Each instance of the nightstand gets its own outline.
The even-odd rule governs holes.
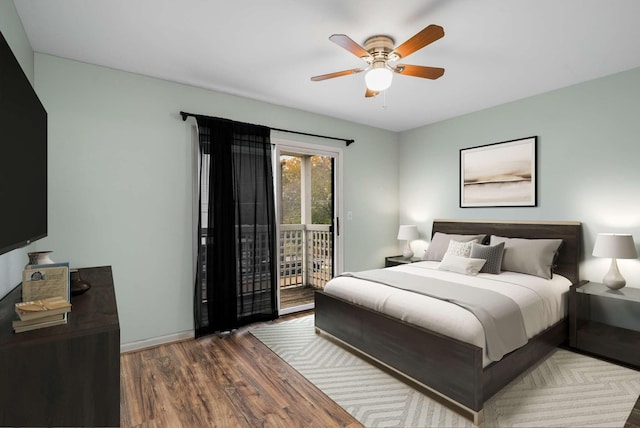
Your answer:
[[[410,259],[406,259],[401,255],[396,255],[398,256],[393,256],[385,257],[385,267],[390,267],[397,266],[403,264],[407,264],[422,261],[422,259],[418,257],[414,257]]]
[[[611,290],[603,284],[590,282],[573,285],[570,290],[569,301],[570,345],[576,349],[615,360],[635,366],[640,367],[640,305],[640,289],[627,287],[617,290]],[[616,325],[609,321],[595,319],[595,304],[622,308],[619,312],[627,312],[631,314],[624,326]]]

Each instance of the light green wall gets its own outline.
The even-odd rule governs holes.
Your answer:
[[[32,84],[34,80],[34,54],[16,10],[13,1],[7,0],[0,0],[0,30],[20,64],[25,74]],[[22,269],[28,260],[27,255],[28,248],[20,248],[0,256],[0,298],[2,297],[21,282]],[[2,225],[1,227],[12,227],[9,225]]]
[[[40,54],[34,56],[11,1],[0,2],[0,27],[36,88],[49,114],[49,237],[35,244],[35,249],[53,250],[56,261],[70,261],[73,266],[111,265],[114,270],[123,344],[187,331],[192,328],[191,227],[190,195],[192,171],[189,148],[192,129],[177,114],[181,110],[272,126],[356,139],[356,144],[344,149],[344,212],[353,211],[353,221],[342,220],[345,243],[345,270],[359,270],[380,266],[384,257],[400,250],[395,238],[398,222],[418,224],[423,236],[428,236],[433,218],[564,220],[578,220],[584,222],[584,248],[583,278],[599,280],[607,268],[607,260],[594,260],[589,256],[596,232],[632,232],[640,240],[640,202],[637,196],[640,121],[640,69],[611,76],[398,134],[278,106]],[[462,209],[458,207],[458,149],[533,135],[539,136],[539,206],[535,208],[504,208]],[[27,255],[25,248],[0,257],[0,292],[16,285]],[[640,285],[640,261],[620,261],[620,267],[631,285]],[[314,144],[340,145],[328,140],[313,140]]]
[[[0,30],[7,41],[17,59],[22,67],[25,74],[32,84],[34,80],[34,54],[31,45],[25,32],[18,14],[15,8],[13,1],[5,0],[0,1]]]
[[[191,184],[193,172],[190,159],[191,124],[180,119],[180,110],[282,128],[355,139],[356,143],[344,149],[344,211],[353,211],[353,221],[343,221],[345,270],[358,270],[381,266],[385,256],[394,250],[397,224],[397,134],[326,117],[206,90],[36,53],[35,58],[36,87],[49,114],[49,237],[37,243],[38,249],[53,250],[54,261],[70,261],[72,266],[112,265],[114,274],[123,344],[192,330]],[[315,139],[314,144],[344,147],[344,143]]]
[[[640,199],[638,189],[640,180],[640,68],[503,105],[402,133],[400,137],[399,164],[399,223],[417,223],[423,237],[430,236],[432,219],[438,218],[529,220],[574,220],[583,222],[583,260],[580,273],[583,279],[600,281],[608,269],[609,261],[590,257],[596,234],[600,232],[625,232],[634,234],[636,242],[640,242]],[[459,149],[538,135],[538,206],[534,208],[459,208]],[[620,269],[630,285],[640,286],[640,260],[620,260]],[[422,247],[418,241],[414,246],[418,252]]]

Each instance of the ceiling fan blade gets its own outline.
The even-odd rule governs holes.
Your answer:
[[[365,93],[365,97],[374,97],[380,93],[377,91],[369,90],[371,89],[367,88]]]
[[[331,73],[316,76],[312,77],[311,78],[312,81],[320,81],[347,75],[359,73],[363,71],[364,70],[360,68],[356,68],[356,69],[347,70]]]
[[[443,27],[436,25],[429,25],[405,42],[396,48],[392,53],[397,54],[401,59],[409,55],[435,41],[443,37],[445,33]]]
[[[367,58],[371,56],[365,49],[350,38],[343,34],[335,34],[331,36],[328,39],[360,58]]]
[[[434,80],[437,79],[443,75],[445,70],[442,68],[422,66],[412,65],[399,64],[394,70],[396,72],[403,75],[425,78]]]

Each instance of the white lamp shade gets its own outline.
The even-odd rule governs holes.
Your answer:
[[[637,258],[637,253],[634,241],[632,235],[626,234],[601,233],[597,235],[592,255],[596,257],[603,257],[617,259],[632,259]]]
[[[418,231],[416,225],[400,225],[397,238],[399,240],[416,240],[419,236]]]
[[[366,73],[365,78],[366,85],[368,89],[379,92],[385,90],[389,88],[392,82],[393,75],[392,71],[385,67],[386,68],[373,68]]]

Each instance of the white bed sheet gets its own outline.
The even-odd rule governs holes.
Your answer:
[[[483,367],[492,362],[487,355],[485,347],[485,337],[482,325],[472,313],[457,305],[419,294],[376,283],[349,277],[336,277],[326,284],[324,291],[329,294],[402,320],[483,348]],[[522,310],[526,333],[529,339],[564,318],[567,312],[567,294],[571,283],[568,279],[556,274],[549,280],[529,275],[511,272],[503,272],[498,275],[490,274],[480,274],[473,276],[438,270],[439,262],[425,261],[388,268],[417,275],[436,278],[500,292],[514,300]]]

